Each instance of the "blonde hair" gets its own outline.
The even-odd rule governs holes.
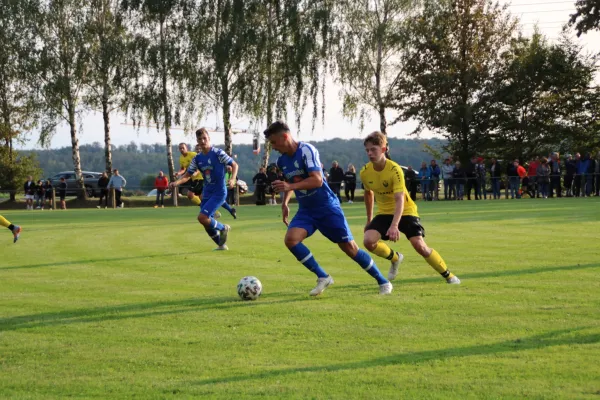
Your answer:
[[[368,142],[376,146],[387,147],[387,139],[385,135],[379,131],[374,131],[366,137],[363,143],[365,146]]]
[[[349,164],[348,167],[348,171],[355,173],[356,171],[356,170],[353,164]]]

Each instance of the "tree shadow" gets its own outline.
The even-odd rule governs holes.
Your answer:
[[[493,278],[511,276],[517,276],[541,273],[580,270],[596,268],[600,268],[600,263],[591,263],[589,264],[578,264],[566,266],[545,267],[524,269],[520,270],[513,270],[495,271],[468,273],[458,273],[460,278],[465,281],[474,279]],[[435,276],[407,279],[398,278],[393,283],[401,285],[413,283],[419,283],[436,282],[440,284],[445,284],[443,279],[434,275]],[[372,288],[373,284],[355,284],[351,285],[335,286],[328,290],[333,291],[343,291],[364,288]]]
[[[245,302],[235,297],[203,298],[194,298],[178,300],[128,304],[102,307],[77,309],[10,317],[0,319],[0,332],[40,327],[109,321],[160,316],[212,310],[223,310],[242,307],[263,307],[275,304],[288,303],[311,300],[305,296],[296,294],[271,293],[260,301],[252,302]]]
[[[273,370],[251,374],[225,377],[204,379],[193,383],[199,385],[207,385],[242,382],[247,381],[281,377],[301,373],[335,372],[387,366],[424,363],[430,361],[436,361],[474,356],[482,356],[541,349],[554,346],[595,344],[600,342],[600,333],[592,333],[573,337],[573,333],[588,328],[583,326],[582,328],[559,330],[524,338],[519,338],[496,343],[478,345],[466,347],[459,347],[436,350],[430,350],[397,354],[363,361],[304,367]]]
[[[189,252],[185,253],[164,253],[147,255],[131,256],[107,258],[102,258],[67,261],[60,261],[51,263],[33,264],[16,266],[0,267],[0,271],[7,270],[24,269],[48,267],[71,265],[96,263],[105,262],[115,262],[148,258],[150,259],[179,256],[196,255],[199,253],[197,252]]]

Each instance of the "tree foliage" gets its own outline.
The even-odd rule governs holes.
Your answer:
[[[600,2],[597,0],[578,0],[575,2],[576,12],[571,15],[569,22],[571,26],[575,26],[576,31],[578,36],[592,30],[600,30]]]

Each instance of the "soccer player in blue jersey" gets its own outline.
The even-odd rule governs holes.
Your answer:
[[[310,293],[311,297],[319,295],[333,282],[333,278],[318,264],[310,251],[302,242],[317,230],[334,243],[377,281],[380,294],[390,294],[393,288],[391,283],[381,274],[370,255],[358,247],[354,240],[337,197],[329,187],[324,178],[318,151],[314,146],[303,142],[295,142],[285,122],[277,121],[270,125],[263,133],[274,149],[281,153],[276,164],[286,179],[274,181],[273,186],[276,192],[285,192],[282,207],[283,221],[288,227],[284,242],[293,255],[308,269],[317,275],[317,285]],[[288,224],[289,210],[288,204],[294,190],[299,206],[298,212]]]
[[[195,132],[202,151],[194,157],[187,170],[182,177],[170,184],[173,188],[190,179],[196,171],[200,171],[203,175],[204,179],[204,184],[203,193],[198,220],[204,227],[207,233],[210,237],[218,246],[216,250],[227,250],[226,242],[228,233],[230,229],[229,225],[222,224],[215,219],[215,213],[218,209],[225,201],[227,193],[227,186],[231,187],[235,184],[238,168],[238,164],[222,150],[211,146],[210,141],[210,137],[206,129],[202,128]],[[232,174],[229,182],[225,182],[226,165],[232,166]]]

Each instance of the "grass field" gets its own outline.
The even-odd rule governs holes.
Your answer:
[[[25,228],[20,241],[14,246],[7,230],[0,238],[0,398],[137,398],[146,399],[179,398],[452,399],[512,398],[517,399],[600,399],[600,200],[581,199],[419,203],[429,245],[436,248],[463,283],[459,286],[448,285],[403,241],[395,247],[406,255],[392,296],[379,297],[376,282],[318,233],[306,243],[336,283],[317,299],[307,296],[316,279],[285,250],[279,207],[240,207],[238,220],[222,217],[232,225],[228,252],[216,252],[196,220],[193,208],[3,212],[4,216]],[[244,275],[257,275],[264,285],[263,296],[256,302],[239,301],[234,287]],[[343,205],[354,233],[360,242],[364,217],[363,204]],[[377,260],[381,269],[387,272],[388,262]]]

